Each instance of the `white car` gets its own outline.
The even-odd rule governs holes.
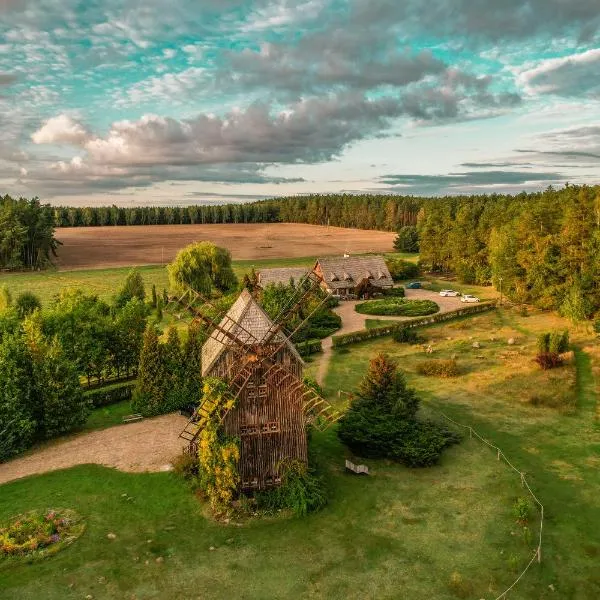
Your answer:
[[[471,295],[466,294],[461,297],[461,302],[468,303],[473,303],[480,302],[479,298],[472,295]]]
[[[449,290],[441,290],[439,293],[440,296],[445,297],[455,297],[460,296],[460,293],[456,291],[447,289]]]

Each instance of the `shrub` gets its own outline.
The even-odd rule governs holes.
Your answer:
[[[460,375],[460,370],[456,360],[452,359],[443,360],[441,359],[431,359],[418,364],[416,368],[417,372],[421,375],[428,376],[435,376],[445,378],[454,377]]]
[[[423,316],[433,314],[439,312],[439,306],[434,302],[430,300],[408,300],[400,298],[386,298],[384,299],[364,302],[356,305],[355,310],[362,314],[385,316]]]
[[[300,342],[295,346],[299,354],[304,357],[317,353],[322,352],[322,343],[320,338],[315,340],[308,340],[304,342]]]
[[[281,475],[281,482],[280,486],[256,493],[256,504],[259,509],[273,512],[279,510],[289,509],[297,516],[304,516],[309,513],[319,510],[327,504],[327,493],[322,479],[314,474],[301,462],[297,460],[286,460],[279,467]]]
[[[537,355],[535,359],[537,363],[542,369],[547,370],[555,368],[562,366],[563,362],[559,354],[550,352],[544,352]]]
[[[18,315],[21,319],[39,309],[41,309],[41,302],[37,296],[30,292],[22,292],[17,298],[14,305]]]
[[[191,481],[198,477],[199,473],[199,463],[197,457],[187,452],[183,452],[172,461],[173,469],[176,474],[182,476],[186,481]]]
[[[547,353],[556,354],[561,354],[567,352],[570,347],[568,330],[561,332],[549,332],[543,333],[538,336],[537,345],[538,354],[543,354]]]
[[[396,331],[392,334],[393,340],[398,343],[414,344],[418,343],[420,338],[415,330],[407,328],[403,328]]]
[[[338,437],[355,453],[360,456],[379,458],[388,457],[402,462],[411,467],[430,466],[438,461],[444,448],[458,441],[459,437],[434,423],[419,421],[416,417],[419,404],[419,400],[414,391],[406,386],[405,378],[397,368],[397,364],[384,355],[378,355],[372,360],[367,374],[361,383],[358,391],[349,409],[339,422]]]
[[[125,382],[127,383],[118,384],[96,389],[88,392],[85,395],[87,399],[91,402],[92,406],[96,408],[111,405],[123,401],[131,399],[136,385],[135,382]]]
[[[394,281],[398,281],[410,279],[413,279],[419,276],[420,272],[419,266],[415,263],[400,259],[387,259],[386,264]]]
[[[526,498],[520,497],[515,502],[513,506],[513,512],[516,519],[519,524],[524,525],[528,522],[530,514],[530,507],[528,502]]]
[[[543,333],[538,336],[537,341],[537,346],[538,354],[544,354],[549,352],[550,340],[550,333]]]
[[[383,290],[383,295],[386,297],[396,297],[403,298],[405,295],[405,290],[404,288],[400,286],[401,287],[396,287],[390,288]]]

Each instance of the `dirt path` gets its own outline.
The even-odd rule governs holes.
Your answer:
[[[94,227],[61,228],[56,230],[56,237],[63,244],[58,251],[57,266],[63,270],[163,264],[172,260],[178,250],[193,242],[209,241],[229,249],[234,260],[308,257],[338,255],[348,252],[353,254],[392,251],[395,233],[291,223],[271,224],[220,224]]]
[[[181,450],[185,442],[178,437],[186,421],[185,417],[175,414],[171,414],[76,436],[0,465],[0,484],[27,476],[89,463],[113,467],[126,472],[162,471],[170,469],[170,462]]]
[[[383,316],[379,317],[361,314],[355,311],[355,305],[362,301],[344,301],[334,310],[342,319],[342,327],[333,335],[340,335],[366,329],[366,319],[377,319],[395,321],[404,321],[411,320],[412,317],[394,316]],[[441,313],[452,311],[464,306],[460,301],[460,297],[441,297],[438,293],[425,290],[417,290],[405,289],[405,298],[415,300],[422,300],[426,299],[434,301],[439,305]],[[332,351],[332,338],[331,336],[322,340],[322,345],[323,351],[319,358],[319,364],[316,376],[317,382],[322,386],[326,376]]]

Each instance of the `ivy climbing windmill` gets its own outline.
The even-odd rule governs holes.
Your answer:
[[[310,313],[290,332],[286,329],[290,320],[320,288],[321,280],[312,272],[299,282],[293,294],[275,319],[271,319],[248,291],[244,290],[230,309],[220,318],[213,317],[215,308],[205,297],[189,288],[181,296],[171,298],[170,304],[183,310],[183,314],[200,321],[208,328],[207,339],[202,350],[202,373],[204,377],[219,377],[227,383],[231,397],[229,402],[216,406],[210,396],[201,401],[181,433],[193,452],[206,423],[215,419],[226,435],[240,438],[239,468],[241,487],[246,490],[261,489],[278,484],[281,479],[280,466],[286,459],[295,459],[307,463],[307,423],[323,431],[342,416],[317,391],[303,381],[302,373],[304,362],[290,339],[327,300],[328,296],[321,292]]]

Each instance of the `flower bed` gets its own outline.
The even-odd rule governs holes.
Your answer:
[[[32,511],[14,518],[8,523],[0,526],[0,560],[11,557],[36,558],[41,558],[55,554],[81,536],[85,528],[82,518],[72,510],[64,509],[41,511]]]
[[[384,299],[365,302],[356,305],[355,310],[362,314],[385,316],[405,316],[410,317],[425,316],[439,312],[439,306],[434,302],[430,300],[407,300],[402,298],[390,297]]]

